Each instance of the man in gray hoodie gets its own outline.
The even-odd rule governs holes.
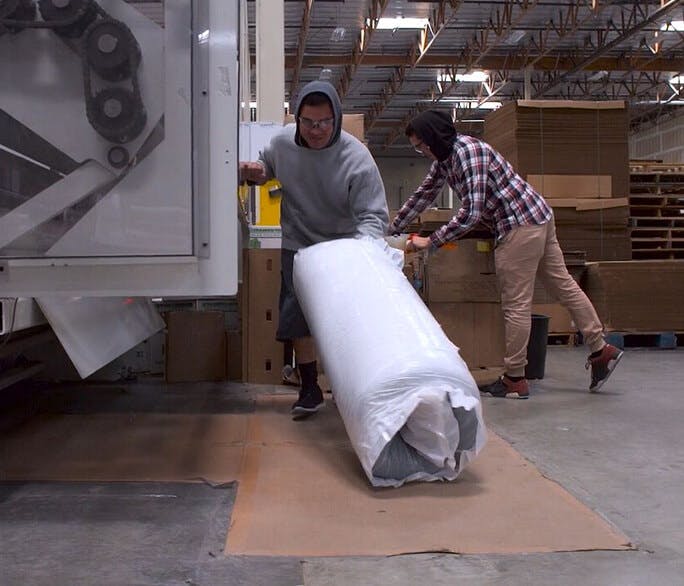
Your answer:
[[[301,381],[299,397],[292,407],[292,414],[297,418],[305,417],[319,410],[324,402],[318,379],[315,345],[294,291],[292,276],[294,256],[298,249],[329,240],[362,236],[380,238],[386,235],[389,218],[384,187],[377,167],[367,147],[353,136],[342,130],[341,102],[335,89],[328,81],[313,81],[302,88],[295,111],[296,124],[287,126],[272,139],[257,162],[240,162],[240,180],[262,184],[275,177],[282,185],[281,214],[282,240],[281,263],[281,284],[277,340],[292,341]]]

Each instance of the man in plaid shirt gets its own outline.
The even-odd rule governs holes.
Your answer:
[[[475,138],[457,133],[450,117],[442,111],[429,110],[417,116],[406,128],[406,135],[416,151],[433,160],[430,170],[420,186],[401,208],[390,228],[390,234],[400,233],[414,218],[434,202],[446,182],[461,200],[461,207],[453,218],[428,237],[412,237],[406,251],[439,247],[466,234],[477,225],[487,225],[495,233],[495,264],[505,322],[505,374],[493,384],[480,389],[496,397],[524,399],[529,398],[529,385],[524,376],[528,343],[531,329],[531,310],[535,279],[538,274],[549,292],[555,295],[573,318],[591,351],[586,366],[591,368],[590,392],[595,392],[607,379],[624,353],[604,341],[602,324],[591,302],[568,272],[556,235],[553,212],[543,197],[515,172],[509,162],[488,144]]]

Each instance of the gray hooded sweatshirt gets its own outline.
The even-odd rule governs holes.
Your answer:
[[[384,188],[377,166],[365,145],[341,128],[342,118],[341,104],[335,88],[327,81],[313,81],[302,88],[295,112],[297,123],[285,126],[263,151],[260,161],[264,166],[268,177],[278,179],[282,185],[281,214],[282,248],[293,250],[329,240],[367,235],[378,238],[386,234],[389,218]],[[313,92],[321,92],[329,98],[334,114],[334,129],[329,143],[324,149],[311,149],[300,138],[298,121],[302,98]]]

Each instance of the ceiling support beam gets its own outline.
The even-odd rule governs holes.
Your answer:
[[[438,36],[455,16],[461,5],[461,1],[449,0],[450,11],[446,6],[447,2],[442,0],[437,8],[431,12],[428,25],[422,31],[411,47],[408,52],[409,62],[398,67],[392,75],[389,81],[381,91],[381,98],[370,106],[370,111],[366,116],[366,129],[370,130],[382,112],[400,90],[408,73],[420,63]]]
[[[524,65],[528,67],[532,67],[555,48],[566,36],[575,32],[585,22],[596,17],[599,12],[605,8],[606,4],[600,5],[593,0],[577,0],[579,1],[566,7],[565,12],[561,11],[558,25],[552,18],[548,21],[544,31],[541,31],[538,42],[531,39],[521,51]],[[453,83],[446,87],[438,88],[434,82],[425,96],[431,99],[431,106],[435,105],[453,89]],[[501,94],[509,82],[509,76],[502,72],[500,82],[496,91]],[[399,127],[388,136],[384,144],[386,148],[390,146],[401,132]],[[580,4],[585,5],[589,9],[584,18],[578,20],[578,9]],[[419,106],[412,109],[405,118],[409,120],[419,111],[429,106]],[[557,38],[554,43],[549,42],[550,31],[554,31]],[[489,96],[485,97],[482,101],[488,101],[495,93],[491,92]],[[504,61],[504,70],[511,69]],[[535,56],[530,55],[534,49]]]
[[[289,99],[291,103],[296,99],[299,82],[308,34],[310,23],[310,18],[314,0],[305,0],[301,25],[300,27],[297,45],[297,52],[295,56],[295,60],[289,90]]]
[[[481,66],[483,59],[487,57],[492,50],[506,40],[525,16],[538,4],[538,0],[507,0],[502,6],[497,8],[490,16],[487,27],[477,32],[466,45],[462,51],[459,60],[466,72]],[[520,9],[515,11],[516,6]]]
[[[369,16],[364,21],[351,56],[351,62],[346,66],[338,83],[337,90],[342,100],[347,93],[353,77],[358,67],[364,59],[373,34],[384,11],[387,6],[389,0],[371,0],[371,5],[369,9]]]
[[[539,90],[535,97],[541,97],[553,90],[566,81],[569,76],[583,70],[590,64],[627,40],[655,21],[665,16],[676,7],[681,6],[682,0],[668,0],[649,15],[648,10],[648,5],[642,6],[637,3],[633,5],[631,12],[627,13],[623,10],[620,26],[611,21],[608,27],[591,31],[588,43],[595,48],[594,52],[585,57],[572,68],[562,74],[555,77],[553,81]],[[614,36],[611,42],[607,40],[612,32]]]
[[[618,57],[599,57],[583,69],[587,71],[628,71],[634,69],[653,71],[677,71],[684,68],[684,58],[675,57],[667,58],[660,54],[647,57],[631,53]],[[523,69],[528,66],[535,70],[569,70],[576,66],[576,57],[569,54],[551,57],[542,56],[532,65],[526,62],[526,56],[522,52],[509,56],[489,56],[479,60],[479,66],[483,69],[501,69],[504,63],[512,69]],[[395,67],[410,66],[413,57],[408,53],[404,55],[382,55],[366,54],[362,64],[367,67]],[[307,55],[303,59],[302,67],[346,66],[351,62],[351,57],[345,53],[340,55],[318,56]],[[453,55],[435,54],[427,54],[416,64],[415,68],[456,67],[460,64],[460,58]],[[285,69],[293,69],[295,65],[296,55],[288,54],[285,58]]]

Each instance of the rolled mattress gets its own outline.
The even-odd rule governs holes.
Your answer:
[[[460,355],[402,272],[403,252],[389,247],[383,239],[360,238],[329,241],[299,250],[294,260],[294,282],[297,296],[314,338],[324,370],[331,384],[337,406],[354,449],[372,486],[399,486],[408,481],[453,480],[480,451],[487,440],[477,385]]]

